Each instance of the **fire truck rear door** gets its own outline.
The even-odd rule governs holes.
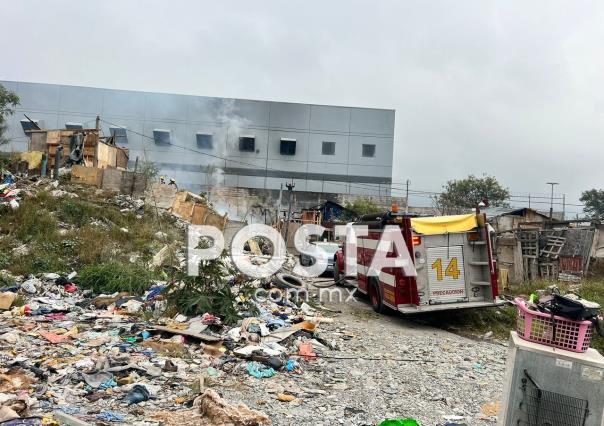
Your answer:
[[[447,303],[464,302],[468,301],[465,274],[463,246],[459,245],[441,247],[430,247],[426,249],[426,266],[428,277],[428,288],[429,298],[432,303]]]

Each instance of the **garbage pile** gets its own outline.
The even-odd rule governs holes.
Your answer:
[[[308,368],[322,351],[337,349],[337,345],[323,338],[319,331],[321,322],[331,321],[305,302],[297,304],[290,300],[254,302],[258,314],[243,318],[234,326],[228,326],[210,311],[192,318],[166,309],[165,283],[153,283],[144,295],[136,296],[125,293],[99,294],[80,288],[76,272],[65,276],[51,272],[27,277],[13,276],[1,270],[1,282],[10,283],[0,290],[0,422],[12,421],[30,425],[61,423],[81,424],[73,421],[135,424],[143,420],[175,424],[189,424],[192,418],[200,419],[197,424],[266,424],[269,420],[264,414],[224,400],[210,387],[228,377],[241,381],[260,380],[278,375],[296,375]],[[292,393],[282,392],[276,395],[277,400],[287,402],[297,399]],[[255,285],[272,288],[272,283],[258,280]]]
[[[5,205],[9,205],[12,210],[17,210],[23,198],[28,197],[34,197],[39,190],[44,190],[49,192],[51,196],[56,198],[60,197],[77,198],[77,194],[60,189],[58,189],[60,181],[38,176],[29,176],[15,175],[9,171],[2,169],[0,172],[0,206]]]
[[[554,285],[543,290],[539,290],[531,295],[526,303],[527,310],[543,313],[553,317],[556,316],[568,319],[572,321],[587,321],[591,322],[597,332],[604,336],[604,321],[602,317],[602,310],[599,304],[582,298],[579,294],[572,291],[562,295],[558,287]]]
[[[15,177],[10,171],[1,169],[0,172],[0,204],[8,204],[15,211],[19,206],[18,199],[19,201],[19,194],[20,190],[16,188],[15,181]]]
[[[126,194],[118,194],[113,198],[112,203],[119,207],[122,213],[133,212],[142,217],[144,211],[145,201],[140,198],[136,198]]]

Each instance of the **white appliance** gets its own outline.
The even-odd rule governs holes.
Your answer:
[[[512,331],[508,355],[506,375],[504,383],[502,406],[498,425],[503,426],[519,425],[534,426],[604,426],[604,357],[592,348],[584,353],[577,353],[525,341]]]

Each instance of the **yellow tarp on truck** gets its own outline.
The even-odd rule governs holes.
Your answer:
[[[451,233],[457,233],[469,231],[478,227],[477,214],[465,214],[463,215],[456,215],[429,217],[413,218],[411,220],[412,228],[416,233],[426,235],[431,235]]]

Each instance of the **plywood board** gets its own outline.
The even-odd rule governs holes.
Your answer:
[[[72,181],[89,185],[100,187],[101,185],[103,175],[103,171],[100,169],[92,167],[87,167],[78,165],[74,165],[72,168],[71,179]]]
[[[97,167],[100,168],[115,167],[116,163],[116,149],[110,146],[100,142],[97,146]]]

